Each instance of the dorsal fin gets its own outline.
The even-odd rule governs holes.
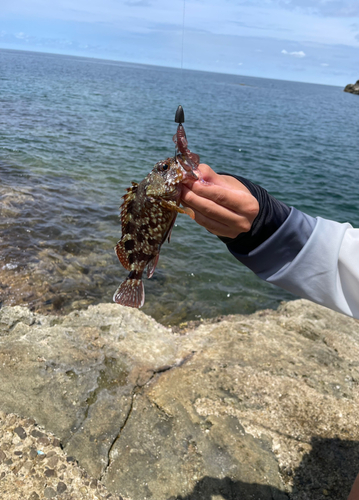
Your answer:
[[[136,196],[136,192],[138,187],[138,184],[133,182],[133,186],[127,189],[127,193],[123,196],[123,202],[120,207],[121,211],[121,217],[122,221],[125,216],[126,216],[130,202],[134,200]]]

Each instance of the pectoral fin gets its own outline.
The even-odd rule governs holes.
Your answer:
[[[192,220],[193,219],[195,218],[195,214],[194,214],[193,210],[187,207],[180,207],[174,202],[173,201],[161,200],[160,203],[163,208],[179,213],[186,214],[190,216]]]
[[[178,207],[180,212],[186,214],[191,217],[192,220],[196,219],[195,218],[195,214],[193,210],[188,207]]]

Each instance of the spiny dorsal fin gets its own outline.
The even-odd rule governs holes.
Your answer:
[[[129,188],[128,187],[127,193],[123,196],[123,200],[124,200],[120,208],[121,210],[121,218],[123,222],[123,220],[127,213],[129,208],[129,205],[136,197],[137,186]]]

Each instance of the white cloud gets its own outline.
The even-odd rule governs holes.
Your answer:
[[[327,17],[348,17],[350,18],[359,16],[359,4],[353,0],[270,0],[268,4],[276,4],[284,9],[288,9],[296,13],[299,11],[307,13],[311,15],[317,15]],[[251,0],[251,4],[263,5],[263,0]]]
[[[329,65],[328,63],[321,63],[321,66],[326,67],[330,66]]]
[[[285,55],[289,55],[298,58],[302,58],[306,56],[306,54],[302,51],[297,51],[289,52],[284,49],[280,52]]]

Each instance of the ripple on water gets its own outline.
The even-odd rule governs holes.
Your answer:
[[[25,304],[38,311],[63,313],[100,302],[111,302],[114,291],[127,274],[116,258],[113,248],[120,237],[119,208],[122,196],[132,180],[140,181],[157,161],[173,154],[172,134],[176,131],[173,116],[179,102],[183,104],[186,114],[186,130],[191,148],[216,170],[242,175],[260,184],[280,199],[309,213],[359,225],[356,187],[359,183],[357,125],[359,99],[345,94],[338,88],[198,72],[176,70],[57,56],[4,51],[0,50],[0,63],[2,68],[0,130],[0,287],[2,304]],[[184,321],[233,313],[250,313],[257,309],[272,307],[292,296],[261,281],[234,260],[221,242],[181,214],[173,231],[171,243],[163,245],[156,273],[151,280],[145,280],[146,302],[143,310],[165,324],[178,324]]]

